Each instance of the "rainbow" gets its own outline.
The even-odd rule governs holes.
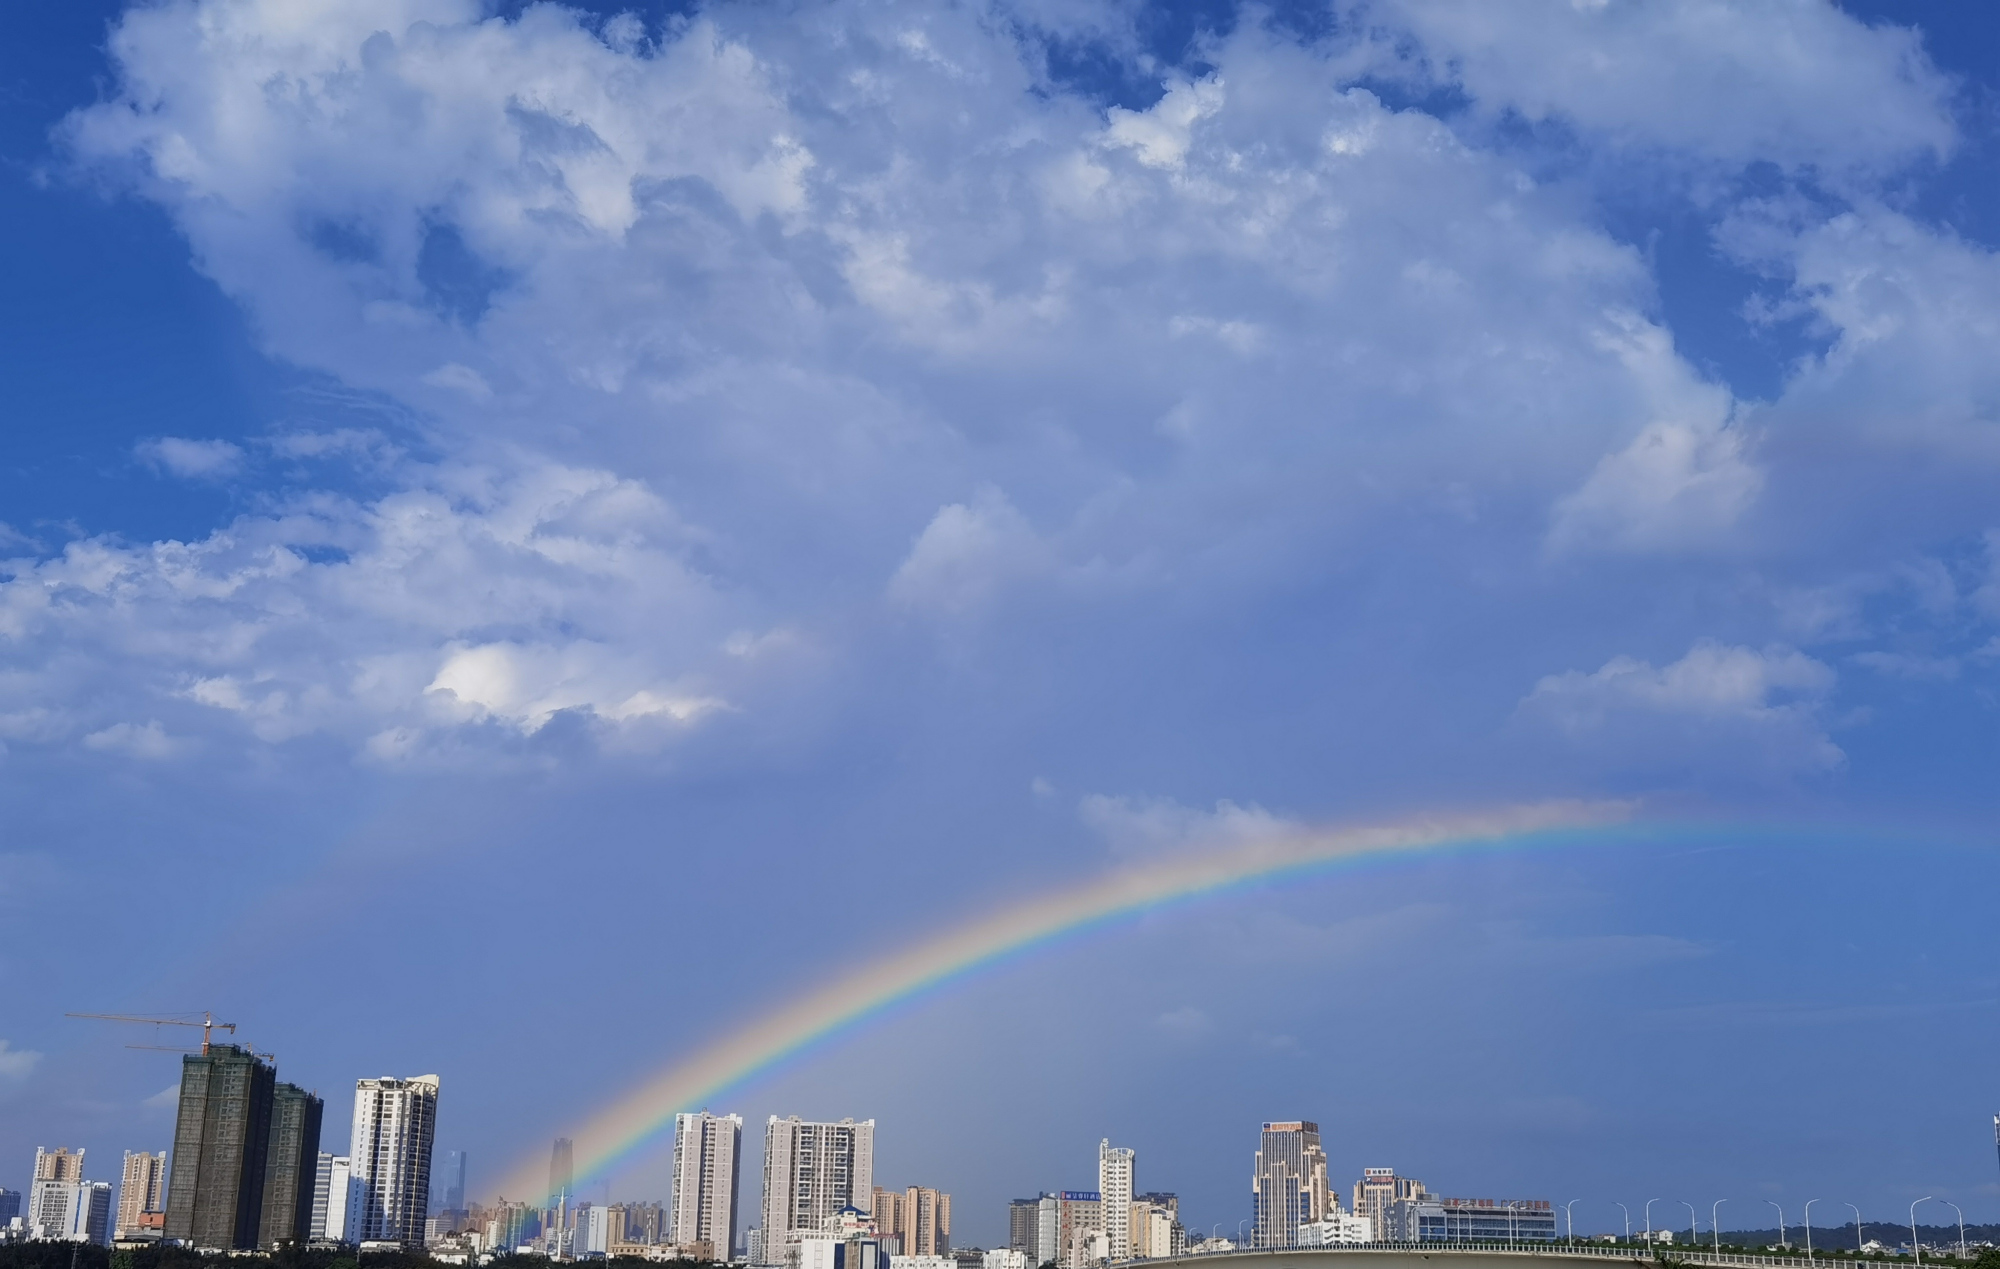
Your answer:
[[[705,1046],[610,1104],[571,1131],[578,1182],[604,1175],[670,1128],[675,1113],[714,1104],[721,1095],[892,1008],[979,970],[1032,951],[1058,938],[1162,907],[1360,861],[1410,853],[1467,850],[1522,844],[1527,839],[1562,839],[1627,819],[1628,805],[1561,801],[1457,817],[1431,817],[1371,826],[1286,832],[1216,852],[1171,856],[1016,904],[885,957],[791,1001]],[[539,1201],[542,1182],[535,1163],[526,1161],[511,1172],[501,1191]]]

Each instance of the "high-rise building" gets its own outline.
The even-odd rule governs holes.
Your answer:
[[[1038,1232],[1039,1199],[1017,1199],[1009,1203],[1009,1249],[1023,1253],[1031,1261],[1030,1269],[1037,1269],[1040,1263],[1034,1259],[1039,1253]]]
[[[169,1158],[167,1153],[129,1152],[125,1153],[113,1234],[118,1238],[160,1237],[164,1226],[164,1204]]]
[[[442,1192],[441,1211],[461,1214],[465,1209],[467,1157],[463,1150],[449,1151],[444,1158],[443,1175],[443,1185],[438,1187]]]
[[[752,1227],[745,1233],[746,1261],[753,1266],[764,1266],[770,1263],[765,1254],[765,1243],[761,1227]]]
[[[1036,1219],[1042,1210],[1041,1199],[1014,1199],[1006,1208],[1006,1246],[1027,1256],[1032,1269],[1041,1263],[1033,1258],[1040,1249],[1036,1243]]]
[[[85,1150],[80,1148],[72,1152],[68,1148],[60,1147],[53,1150],[37,1147],[32,1180],[75,1183],[83,1180],[83,1162]]]
[[[317,1158],[312,1206],[307,1235],[309,1241],[347,1242],[351,1211],[356,1191],[352,1183],[350,1157],[321,1152]]]
[[[428,1209],[432,1155],[440,1081],[435,1074],[406,1079],[387,1077],[357,1081],[350,1153],[351,1185],[356,1188],[346,1242],[395,1242],[412,1251],[422,1250]]]
[[[14,1219],[21,1215],[21,1204],[22,1194],[0,1186],[0,1228],[4,1228]]]
[[[950,1194],[924,1187],[909,1187],[901,1192],[873,1187],[872,1214],[880,1234],[893,1249],[893,1256],[943,1256],[950,1251]]]
[[[102,1245],[109,1240],[112,1197],[110,1184],[102,1182],[55,1180],[37,1181],[31,1199],[36,1200],[36,1216],[28,1224],[31,1237],[44,1240],[86,1242]]]
[[[1287,1248],[1296,1246],[1298,1226],[1320,1220],[1328,1205],[1329,1190],[1326,1163],[1317,1125],[1307,1120],[1264,1123],[1253,1169],[1253,1246],[1261,1248]]]
[[[718,1259],[729,1259],[736,1245],[742,1121],[739,1115],[716,1116],[704,1111],[676,1115],[672,1182],[669,1200],[667,1242],[683,1245],[705,1242],[713,1246]]]
[[[769,1117],[764,1155],[762,1228],[764,1232],[764,1254],[771,1263],[786,1263],[795,1257],[790,1249],[801,1233],[821,1233],[830,1219],[850,1205],[866,1216],[873,1192],[873,1151],[874,1121],[808,1122],[797,1117]]]
[[[1100,1144],[1098,1171],[1102,1218],[1109,1258],[1123,1261],[1132,1256],[1131,1210],[1134,1182],[1135,1153],[1132,1149],[1112,1147],[1106,1138]]]
[[[667,1207],[657,1202],[626,1203],[625,1222],[625,1242],[648,1246],[674,1241],[669,1235],[670,1225]]]
[[[1353,1215],[1368,1218],[1375,1238],[1380,1241],[1393,1241],[1389,1218],[1390,1205],[1397,1202],[1419,1200],[1429,1197],[1424,1185],[1420,1180],[1398,1177],[1392,1167],[1373,1167],[1364,1169],[1364,1175],[1355,1185],[1353,1191]]]
[[[166,1201],[165,1237],[207,1250],[253,1250],[259,1234],[275,1079],[274,1069],[242,1045],[215,1043],[202,1053],[185,1055]]]
[[[574,1189],[573,1144],[570,1138],[558,1138],[553,1141],[549,1173],[548,1206],[555,1206]]]
[[[323,1113],[323,1101],[295,1084],[281,1082],[274,1085],[270,1126],[270,1140],[266,1155],[258,1245],[266,1250],[309,1241],[314,1208]]]

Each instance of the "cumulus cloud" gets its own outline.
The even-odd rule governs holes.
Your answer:
[[[157,719],[141,724],[122,722],[87,734],[81,739],[84,747],[102,752],[121,754],[129,757],[148,760],[161,760],[173,757],[187,746],[185,741],[168,735]]]
[[[162,472],[185,479],[204,480],[221,480],[237,474],[243,466],[245,454],[242,448],[231,442],[216,439],[200,440],[172,437],[162,437],[142,442],[135,451],[140,458]]]
[[[274,353],[414,412],[437,463],[362,432],[292,433],[261,443],[278,459],[365,463],[390,488],[369,501],[306,492],[194,541],[137,547],[90,537],[18,566],[0,590],[0,631],[35,675],[0,685],[0,714],[42,744],[235,734],[265,744],[330,733],[379,757],[410,756],[451,736],[525,745],[565,717],[596,730],[700,738],[729,719],[782,728],[785,703],[752,701],[782,654],[736,655],[740,632],[782,630],[830,682],[854,671],[915,612],[1012,632],[983,646],[1025,648],[1083,621],[1145,630],[1161,663],[1222,675],[1191,613],[1230,612],[1251,632],[1280,629],[1296,596],[1379,615],[1363,588],[1440,578],[1426,615],[1354,621],[1355,663],[1396,664],[1403,619],[1435,631],[1515,628],[1521,596],[1559,585],[1586,608],[1615,571],[1722,558],[1769,565],[1846,507],[1825,475],[1876,434],[1927,454],[1982,445],[1978,320],[1991,306],[1985,253],[1852,193],[1954,142],[1946,87],[1907,31],[1858,23],[1818,0],[1744,9],[1703,0],[1653,5],[1368,4],[1326,38],[1307,39],[1251,16],[1205,46],[1199,73],[1155,67],[1163,92],[1145,109],[1103,108],[1049,77],[1036,30],[1138,56],[1123,7],[916,10],[824,0],[785,14],[725,5],[685,23],[590,22],[554,4],[495,19],[472,0],[373,0],[351,5],[182,0],[126,13],[111,37],[116,88],[62,129],[78,168],[157,202]],[[1772,403],[1743,403],[1677,351],[1645,253],[1611,235],[1585,184],[1542,182],[1531,142],[1385,101],[1366,86],[1387,81],[1461,87],[1482,119],[1557,120],[1587,153],[1672,168],[1762,163],[1851,192],[1841,214],[1739,205],[1720,239],[1739,263],[1771,272],[1836,338]],[[1547,717],[1634,712],[1637,679],[1610,667],[1535,696]],[[251,470],[242,446],[161,439],[146,460],[193,479]],[[1132,640],[1108,640],[1061,671],[1084,685],[1128,661]],[[1888,426],[1928,356],[1945,382],[1908,428]],[[1517,655],[1464,634],[1438,655],[1470,665]],[[1272,634],[1272,673],[1312,674],[1315,656]],[[1815,557],[1785,593],[1841,591]],[[1403,691],[1434,691],[1433,674],[1408,666]]]
[[[25,1080],[44,1055],[38,1051],[13,1048],[9,1041],[0,1038],[0,1079]]]
[[[1837,677],[1829,666],[1789,647],[1775,646],[1759,650],[1702,639],[1677,661],[1661,666],[1627,656],[1614,657],[1594,672],[1571,671],[1542,678],[1521,704],[1525,713],[1551,723],[1575,741],[1614,746],[1617,757],[1630,761],[1669,755],[1697,759],[1703,749],[1735,759],[1752,750],[1760,767],[1778,772],[1826,770],[1841,765],[1845,756],[1825,733],[1821,713]]]

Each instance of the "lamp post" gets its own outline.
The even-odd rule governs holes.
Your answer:
[[[1624,1241],[1629,1245],[1630,1237],[1630,1228],[1629,1209],[1621,1202],[1614,1201],[1614,1204],[1620,1207],[1623,1214],[1624,1228]]]
[[[1809,1264],[1813,1262],[1813,1252],[1811,1235],[1810,1208],[1814,1202],[1820,1201],[1815,1199],[1806,1201],[1804,1218],[1805,1224],[1805,1235]]]
[[[1698,1250],[1698,1220],[1695,1207],[1690,1203],[1683,1201],[1683,1205],[1688,1207],[1690,1212],[1690,1244]]]
[[[1646,1202],[1644,1210],[1645,1214],[1646,1235],[1646,1239],[1650,1247],[1653,1241],[1650,1220],[1650,1208],[1653,1203],[1660,1200],[1655,1199],[1650,1199]]]
[[[1238,1243],[1239,1247],[1244,1246],[1244,1226],[1248,1223],[1247,1219],[1243,1220],[1239,1220],[1239,1236]]]
[[[1712,1215],[1711,1219],[1712,1229],[1712,1241],[1715,1251],[1719,1256],[1719,1206],[1727,1199],[1718,1199],[1712,1206]]]
[[[1570,1246],[1574,1247],[1573,1204],[1579,1200],[1573,1199],[1564,1205],[1565,1209],[1568,1240]]]
[[[1912,1234],[1912,1245],[1916,1264],[1921,1266],[1921,1245],[1918,1237],[1915,1216],[1915,1209],[1922,1201],[1930,1201],[1933,1196],[1925,1196],[1911,1203],[1910,1208],[1910,1226]]]
[[[1509,1246],[1512,1247],[1516,1241],[1516,1210],[1518,1201],[1509,1201],[1507,1207],[1509,1214]]]
[[[1787,1241],[1787,1235],[1786,1226],[1781,1205],[1771,1200],[1765,1200],[1767,1204],[1772,1206],[1778,1210],[1780,1239],[1779,1244],[1781,1248],[1785,1246]]]
[[[1963,1216],[1962,1210],[1956,1204],[1946,1200],[1938,1200],[1946,1202],[1947,1206],[1951,1206],[1957,1215],[1960,1235],[1959,1246],[1959,1258],[1962,1260],[1966,1258],[1966,1249]]]
[[[1862,1255],[1863,1232],[1862,1217],[1858,1207],[1850,1203],[1843,1203],[1854,1212],[1857,1235],[1857,1259]]]

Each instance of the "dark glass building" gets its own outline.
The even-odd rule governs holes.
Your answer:
[[[164,1238],[202,1249],[253,1250],[258,1244],[271,1131],[275,1070],[244,1047],[218,1043],[202,1054],[185,1056],[167,1196]]]
[[[274,1090],[270,1124],[270,1140],[264,1172],[258,1246],[270,1251],[287,1244],[308,1242],[311,1227],[323,1110],[322,1100],[291,1083],[277,1083]]]

